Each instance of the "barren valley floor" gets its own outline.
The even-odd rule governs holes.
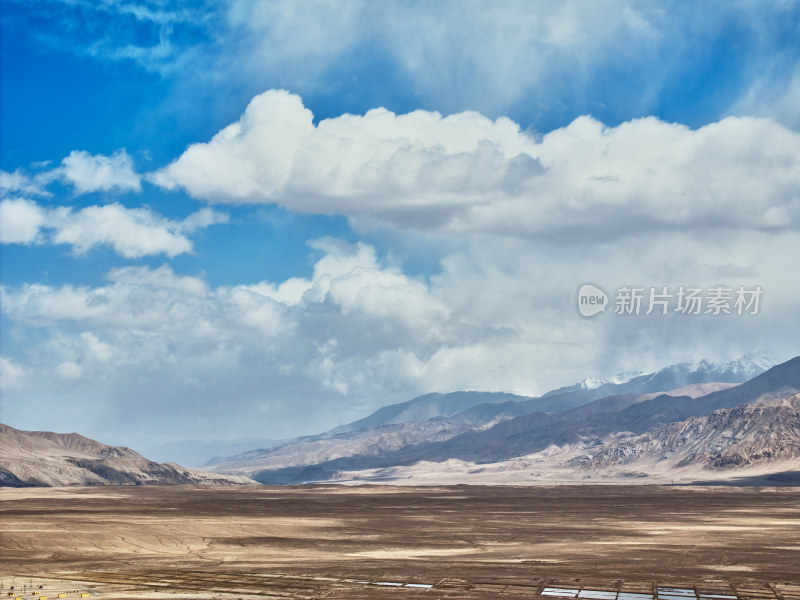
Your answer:
[[[800,600],[800,493],[799,489],[635,486],[562,486],[540,487],[455,486],[406,488],[367,486],[249,487],[168,486],[0,489],[0,583],[4,597],[12,585],[27,594],[88,593],[97,598],[457,598],[536,597],[548,588],[562,588],[564,596],[593,597],[587,590],[610,592],[605,598],[625,600],[625,593],[655,594],[673,600],[663,588],[690,590],[674,594],[699,600],[710,594],[745,600]]]

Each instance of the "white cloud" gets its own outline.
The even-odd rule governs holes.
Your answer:
[[[229,218],[227,214],[207,208],[202,208],[186,217],[183,221],[178,224],[178,229],[185,233],[192,233],[200,229],[204,229],[212,225],[226,223],[228,222]]]
[[[750,82],[750,86],[733,105],[729,111],[733,114],[748,114],[768,117],[785,124],[795,130],[800,130],[800,65],[795,61],[792,68],[787,70],[768,68],[764,69]],[[775,71],[782,72],[782,77],[775,77]]]
[[[401,3],[393,3],[381,16],[373,15],[388,51],[399,67],[421,90],[424,97],[449,110],[461,110],[469,106],[490,113],[506,110],[524,97],[530,105],[561,102],[573,90],[586,86],[596,68],[611,65],[630,68],[649,56],[659,47],[662,34],[670,25],[653,5],[613,0],[596,2],[575,1],[554,3],[506,2],[441,2],[418,5],[413,12]],[[654,77],[645,75],[642,79],[649,87]],[[672,36],[673,43],[680,43],[678,36]]]
[[[12,172],[7,172],[0,169],[0,189],[6,195],[51,195],[42,186],[42,182],[24,173],[20,168]]]
[[[25,355],[8,357],[27,374],[5,402],[12,417],[34,419],[24,408],[34,401],[36,418],[64,418],[66,395],[80,406],[81,418],[99,430],[119,431],[122,423],[130,436],[193,437],[285,436],[315,432],[359,417],[385,404],[406,400],[420,393],[466,389],[502,390],[533,394],[578,381],[589,375],[612,375],[627,368],[648,369],[683,360],[732,358],[754,349],[765,349],[780,357],[799,352],[795,333],[800,326],[794,281],[786,277],[800,248],[795,233],[740,232],[732,239],[725,236],[698,237],[689,232],[661,232],[648,236],[624,238],[617,243],[559,247],[510,238],[474,238],[466,248],[446,255],[439,272],[428,280],[414,278],[381,260],[373,247],[325,238],[312,244],[321,254],[309,277],[254,284],[212,287],[203,277],[179,275],[166,265],[156,269],[131,267],[110,271],[107,285],[89,286],[30,284],[3,289],[2,306],[11,328],[29,341]],[[621,285],[660,286],[762,285],[764,294],[761,313],[755,317],[620,316],[607,313],[590,320],[578,316],[574,296],[581,283],[593,281],[611,293]]]
[[[359,43],[367,31],[361,28],[371,20],[364,10],[368,6],[358,0],[346,3],[324,1],[311,3],[281,2],[254,2],[250,0],[236,0],[227,5],[227,11],[219,17],[220,29],[218,34],[236,41],[230,47],[236,50],[228,53],[223,45],[222,52],[209,60],[208,64],[214,75],[223,75],[225,69],[230,73],[246,74],[255,79],[262,79],[266,75],[289,76],[301,85],[314,85],[314,80],[322,77],[327,69],[341,59],[342,55]]]
[[[143,267],[116,268],[109,273],[110,285],[99,288],[64,286],[57,288],[33,284],[4,292],[4,308],[11,318],[40,326],[71,320],[83,326],[117,327],[147,331],[171,330],[191,336],[217,335],[219,327],[234,330],[259,329],[259,335],[286,331],[296,325],[292,315],[314,307],[341,315],[357,315],[370,323],[376,323],[384,319],[398,321],[397,325],[412,326],[422,335],[431,336],[436,321],[448,318],[446,309],[428,295],[425,285],[379,263],[373,248],[360,243],[352,246],[338,240],[320,240],[312,244],[326,254],[316,263],[312,278],[290,280],[295,287],[293,294],[286,294],[280,285],[264,283],[210,289],[203,279],[177,275],[166,265],[154,270]]]
[[[107,386],[128,398],[135,388],[139,408],[172,415],[185,410],[208,417],[208,409],[191,405],[196,401],[195,387],[216,400],[236,389],[230,412],[244,418],[248,410],[266,411],[262,403],[271,397],[293,398],[295,408],[304,407],[291,416],[282,414],[289,406],[280,401],[269,414],[286,416],[299,429],[305,421],[328,422],[333,407],[316,406],[321,398],[341,398],[346,391],[374,390],[375,382],[365,374],[355,373],[383,352],[404,345],[436,346],[449,318],[446,308],[431,295],[426,285],[380,263],[371,247],[324,239],[315,245],[326,253],[316,264],[312,278],[295,280],[297,296],[281,301],[281,285],[268,284],[211,287],[201,278],[176,275],[167,265],[156,269],[133,267],[112,270],[109,284],[98,287],[27,285],[3,289],[2,307],[16,328],[37,329],[46,335],[26,363],[38,375],[33,384],[45,398],[67,380],[76,391],[84,389],[83,406],[93,405]],[[131,419],[140,419],[126,401],[115,410],[129,411]],[[149,427],[161,431],[170,421],[161,420]],[[223,417],[216,426],[229,428],[235,424]]]
[[[17,26],[43,30],[37,37],[40,44],[53,45],[60,51],[69,51],[109,61],[129,60],[146,69],[164,74],[175,69],[185,53],[191,50],[183,45],[187,36],[194,42],[203,38],[205,24],[217,17],[211,5],[186,6],[160,2],[132,2],[113,0],[98,2],[83,0],[43,0],[34,10],[11,16]],[[113,32],[109,30],[108,22],[114,22]],[[174,37],[178,37],[177,46],[172,42]],[[42,16],[51,17],[46,21]],[[25,4],[20,0],[15,2]]]
[[[185,98],[214,96],[204,117],[215,118],[222,103],[235,102],[271,87],[284,87],[310,95],[376,97],[384,104],[400,90],[417,105],[452,112],[474,109],[490,115],[525,114],[526,122],[549,128],[583,113],[603,111],[615,121],[660,110],[676,86],[691,84],[698,88],[714,74],[711,86],[724,89],[728,99],[716,92],[703,94],[703,102],[687,102],[682,112],[706,120],[728,115],[730,97],[745,95],[755,82],[765,90],[780,87],[786,76],[781,64],[796,60],[790,43],[795,9],[793,2],[734,2],[694,3],[617,0],[564,0],[560,2],[449,0],[423,3],[398,0],[299,3],[292,0],[235,0],[178,7],[164,4],[154,8],[123,2],[58,2],[60,19],[36,19],[37,11],[51,12],[53,0],[34,11],[16,11],[20,31],[32,31],[40,43],[107,61],[131,61],[176,83],[174,120],[187,114]],[[733,31],[738,52],[719,52],[731,45]],[[758,94],[758,101],[770,105],[770,95]],[[797,116],[788,102],[785,107],[791,120]],[[750,114],[766,114],[758,104]],[[113,34],[108,31],[109,18],[115,23]],[[65,19],[75,26],[63,28]]]
[[[141,176],[136,172],[131,158],[124,149],[119,149],[110,156],[98,154],[92,155],[85,151],[73,151],[61,161],[60,165],[54,168],[42,169],[31,175],[19,169],[12,172],[0,171],[0,189],[8,196],[52,196],[45,186],[57,180],[72,186],[77,194],[84,194],[94,192],[141,192]],[[39,167],[47,167],[50,162],[44,162]]]
[[[24,388],[26,375],[24,368],[14,360],[8,357],[0,356],[0,391],[6,393],[19,390]]]
[[[310,94],[338,89],[349,94],[352,82],[360,86],[362,61],[374,58],[389,74],[390,81],[424,106],[434,106],[449,113],[471,109],[492,115],[505,114],[523,104],[531,118],[570,115],[576,104],[585,110],[602,109],[602,102],[620,104],[622,114],[648,114],[658,106],[659,99],[676,71],[692,73],[697,61],[684,60],[700,49],[720,43],[730,22],[739,25],[740,44],[756,47],[741,68],[771,54],[769,44],[755,44],[759,27],[785,15],[780,7],[735,3],[685,7],[681,3],[571,0],[554,3],[511,0],[502,3],[477,0],[410,3],[401,1],[330,3],[261,2],[257,0],[232,1],[218,36],[236,41],[209,59],[207,77],[251,81],[251,91],[280,86]]]
[[[171,257],[192,251],[192,242],[185,235],[214,224],[227,222],[228,215],[205,208],[190,215],[183,221],[168,220],[145,208],[131,209],[116,203],[102,206],[91,206],[76,210],[68,207],[45,208],[29,200],[21,199],[13,199],[0,201],[0,243],[50,243],[71,245],[75,254],[83,254],[98,246],[109,246],[122,256],[132,258],[163,253]]]
[[[800,135],[768,119],[731,117],[696,130],[646,117],[609,128],[590,117],[580,117],[566,127],[536,138],[505,117],[493,121],[473,111],[447,116],[420,110],[401,116],[379,108],[360,116],[346,115],[312,124],[313,116],[297,96],[281,91],[269,91],[254,98],[241,118],[204,143],[195,144],[171,164],[151,176],[153,181],[167,188],[184,187],[192,196],[215,202],[274,202],[296,211],[345,214],[355,220],[448,233],[487,233],[525,237],[587,235],[610,239],[636,232],[688,227],[702,229],[795,229],[800,223],[800,171]]]
[[[131,158],[124,149],[119,149],[112,156],[92,155],[84,151],[73,151],[63,159],[60,167],[50,172],[75,187],[77,193],[81,194],[98,191],[133,191],[137,192],[141,190],[140,176],[135,172]]]
[[[28,244],[42,242],[41,230],[47,218],[47,211],[34,202],[23,199],[0,200],[0,244],[18,243]]]
[[[56,230],[52,238],[53,243],[71,245],[75,253],[84,254],[92,248],[101,245],[111,246],[118,254],[127,258],[133,258],[162,253],[171,257],[192,251],[192,242],[180,233],[180,225],[157,216],[147,209],[129,209],[115,203],[111,205],[86,207],[76,212],[66,208],[55,209],[50,215],[49,222]]]
[[[474,109],[488,115],[524,115],[525,123],[548,129],[584,113],[611,115],[613,122],[660,111],[677,86],[713,79],[712,86],[725,85],[729,98],[747,94],[748,87],[760,80],[765,88],[780,88],[786,79],[781,63],[797,62],[786,41],[793,35],[794,5],[790,2],[764,3],[744,2],[694,4],[623,0],[567,0],[555,3],[509,0],[502,3],[478,0],[413,3],[399,1],[330,3],[262,2],[258,0],[235,0],[213,22],[220,25],[213,34],[225,42],[198,49],[207,68],[182,84],[186,94],[209,81],[231,81],[240,93],[250,95],[271,87],[283,87],[311,96],[317,95],[377,97],[382,104],[397,99],[399,89],[418,106],[433,107],[447,113]],[[728,116],[729,100],[708,91],[701,102],[687,102],[679,109],[693,124]],[[748,115],[763,115],[772,98],[761,93]],[[778,117],[785,113],[790,119],[782,123],[796,128],[795,112],[788,101],[780,111],[769,111]],[[720,56],[718,48],[731,46],[731,32],[736,31],[736,46],[747,50]],[[375,63],[385,72],[374,86],[366,82],[373,78]]]
[[[62,362],[56,368],[56,374],[61,378],[68,381],[74,381],[80,379],[83,373],[83,368],[79,365],[73,362]]]

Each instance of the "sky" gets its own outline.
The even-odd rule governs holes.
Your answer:
[[[1,421],[18,428],[81,433],[108,443],[141,447],[181,439],[285,438],[322,431],[424,393],[474,389],[537,395],[579,380],[705,358],[724,362],[755,350],[782,361],[800,353],[800,1],[711,1],[700,3],[613,0],[380,2],[336,1],[5,0],[2,5],[0,117]],[[588,315],[580,289],[595,289],[603,309]]]

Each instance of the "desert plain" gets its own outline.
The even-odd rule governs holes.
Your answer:
[[[127,486],[1,489],[0,494],[0,581],[3,595],[26,598],[89,595],[96,598],[465,598],[536,597],[560,589],[565,597],[624,599],[671,598],[668,588],[677,588],[676,597],[701,600],[800,600],[800,492],[797,488],[599,485],[400,487],[327,485],[294,487]]]

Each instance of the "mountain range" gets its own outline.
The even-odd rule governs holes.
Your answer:
[[[580,443],[549,447],[536,453],[485,464],[453,459],[438,462],[422,460],[412,464],[338,472],[328,475],[331,480],[344,481],[442,485],[459,483],[494,484],[618,482],[750,485],[800,485],[800,393],[777,399],[762,400],[736,407],[719,409],[706,415],[664,425],[640,436],[625,432],[608,435],[598,444]]]

